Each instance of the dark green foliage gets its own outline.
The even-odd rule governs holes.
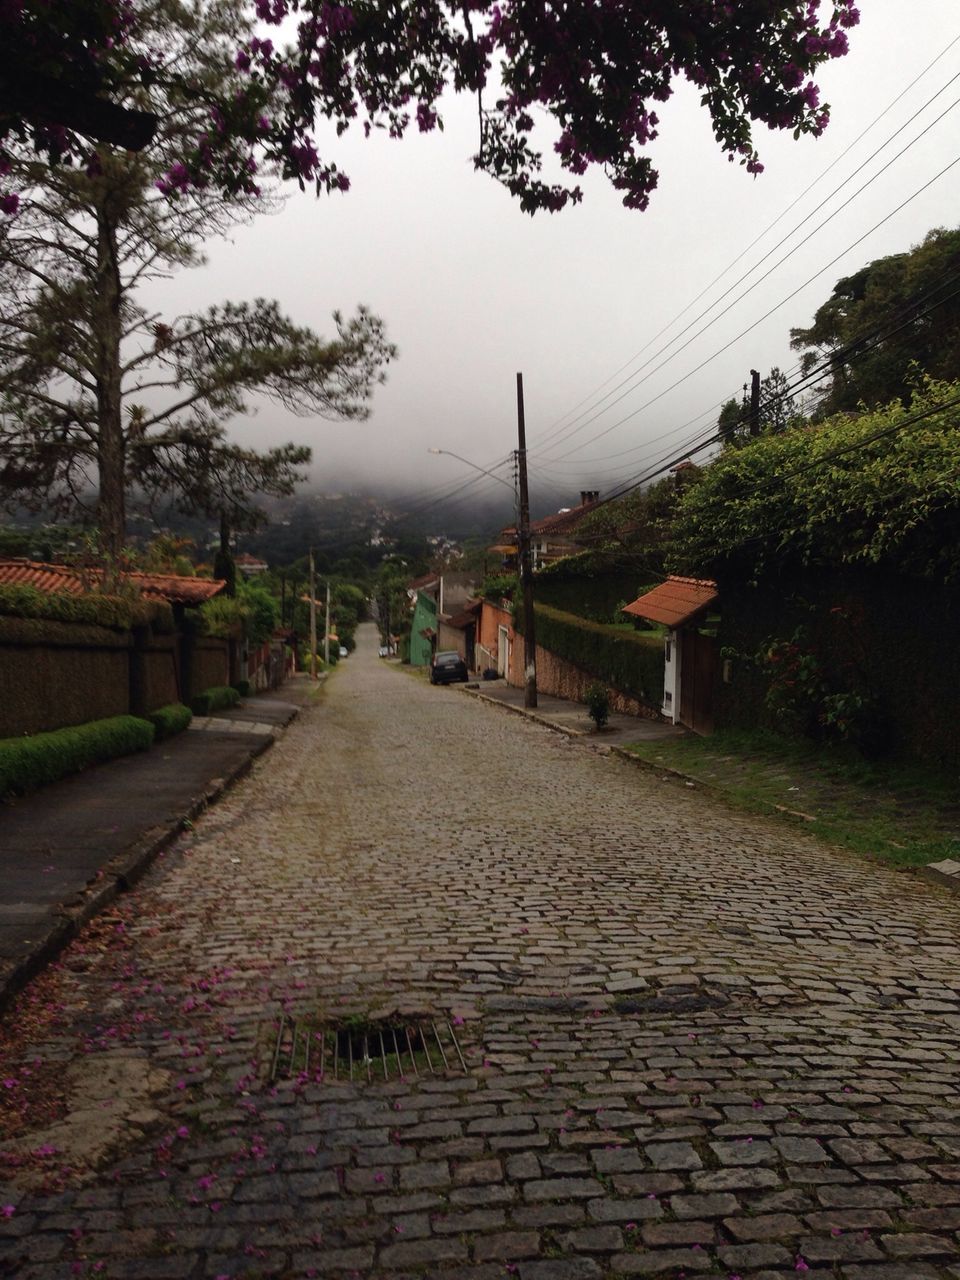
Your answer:
[[[250,692],[250,681],[245,679],[241,679],[234,682],[233,686],[239,694],[241,698],[245,698],[249,696]]]
[[[537,572],[534,581],[534,591],[537,602],[599,622],[623,622],[621,611],[623,603],[631,601],[648,588],[645,579],[639,577],[633,558],[610,552],[587,551],[577,555],[563,558]]]
[[[505,573],[487,575],[480,590],[483,598],[497,602],[504,597],[512,598],[519,591],[519,579],[517,574]]]
[[[58,593],[50,594],[24,584],[0,584],[0,615],[24,618],[48,619],[53,621],[88,624],[126,631],[137,625],[152,624],[157,631],[171,632],[174,626],[171,606],[163,602],[151,602],[93,593],[78,596]]]
[[[884,753],[955,767],[960,760],[960,686],[956,678],[956,637],[960,632],[960,592],[868,567],[786,573],[755,586],[731,581],[722,585],[722,611],[718,637],[722,656],[731,660],[731,682],[716,685],[715,719],[718,729],[776,728],[801,734],[812,731],[818,739],[846,738],[872,757]],[[755,660],[758,653],[783,650],[783,638],[799,634],[802,642],[790,657],[802,666],[803,681],[788,685],[797,675],[787,673],[777,689],[770,667],[789,664]]]
[[[732,582],[772,579],[804,567],[875,564],[886,572],[924,578],[939,583],[960,581],[960,488],[956,482],[960,466],[960,406],[940,408],[960,398],[960,384],[924,383],[908,410],[898,403],[858,416],[839,415],[815,427],[762,436],[737,449],[726,450],[685,493],[674,518],[673,571]]]
[[[213,577],[217,579],[223,579],[225,583],[223,594],[228,597],[236,596],[237,584],[237,572],[235,560],[231,553],[218,548],[214,558],[213,571]]]
[[[537,644],[621,692],[658,709],[662,703],[664,672],[663,641],[659,635],[635,632],[586,620],[545,605],[536,605]]]
[[[110,628],[89,624],[63,622],[41,618],[11,616],[0,613],[0,641],[8,644],[30,646],[47,646],[61,648],[125,649],[130,647],[130,634]]]
[[[155,728],[155,741],[160,741],[175,735],[187,729],[192,719],[192,713],[190,708],[180,703],[172,703],[147,713],[146,718]]]
[[[595,682],[587,687],[584,697],[590,717],[599,731],[608,723],[610,708],[610,702],[608,690],[602,683]]]
[[[831,378],[818,406],[820,415],[884,404],[895,398],[910,402],[917,379],[914,370],[932,377],[951,380],[960,377],[960,300],[955,287],[960,267],[960,229],[948,230],[941,228],[930,231],[922,243],[908,252],[872,261],[858,272],[837,282],[831,297],[817,310],[812,327],[791,329],[791,345],[802,353],[803,373],[816,369],[828,370]]]
[[[210,716],[219,710],[231,708],[237,706],[241,700],[238,690],[230,686],[214,686],[207,689],[192,699],[192,707],[193,713],[199,716]]]
[[[147,721],[127,714],[28,737],[0,740],[0,796],[23,793],[95,764],[135,751],[148,749],[154,738],[154,726]]]

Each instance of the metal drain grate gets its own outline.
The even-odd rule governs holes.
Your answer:
[[[365,1081],[370,1082],[466,1073],[467,1067],[459,1041],[451,1024],[444,1020],[369,1022],[361,1024],[327,1025],[305,1020],[297,1021],[281,1013],[276,1035],[269,1075],[271,1081],[307,1076],[316,1080]]]

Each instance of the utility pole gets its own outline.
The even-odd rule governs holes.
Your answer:
[[[329,667],[330,653],[329,655],[330,639],[330,585],[328,577],[326,585],[325,612],[325,631],[324,654],[324,661],[327,667]]]
[[[529,503],[522,372],[517,372],[519,510],[518,545],[520,564],[520,575],[523,599],[524,633],[524,707],[535,709],[538,705],[536,671],[536,646],[530,535]]]
[[[751,436],[758,436],[760,432],[760,373],[755,370],[751,370],[750,412],[749,416]]]
[[[317,673],[316,642],[317,638],[316,625],[316,606],[314,554],[312,547],[309,552],[309,581],[310,603],[310,639],[311,661],[311,677],[312,681],[317,681]]]

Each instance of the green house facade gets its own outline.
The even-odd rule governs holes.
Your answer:
[[[433,654],[438,627],[438,608],[436,600],[422,591],[418,591],[413,614],[410,638],[410,662],[412,666],[429,666]]]

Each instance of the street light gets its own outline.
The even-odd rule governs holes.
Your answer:
[[[491,471],[481,467],[460,455],[448,450],[434,447],[428,447],[427,452],[436,455],[445,455],[453,457],[462,463],[482,474],[490,477],[505,485],[515,494],[515,486],[510,482],[505,480]]]

